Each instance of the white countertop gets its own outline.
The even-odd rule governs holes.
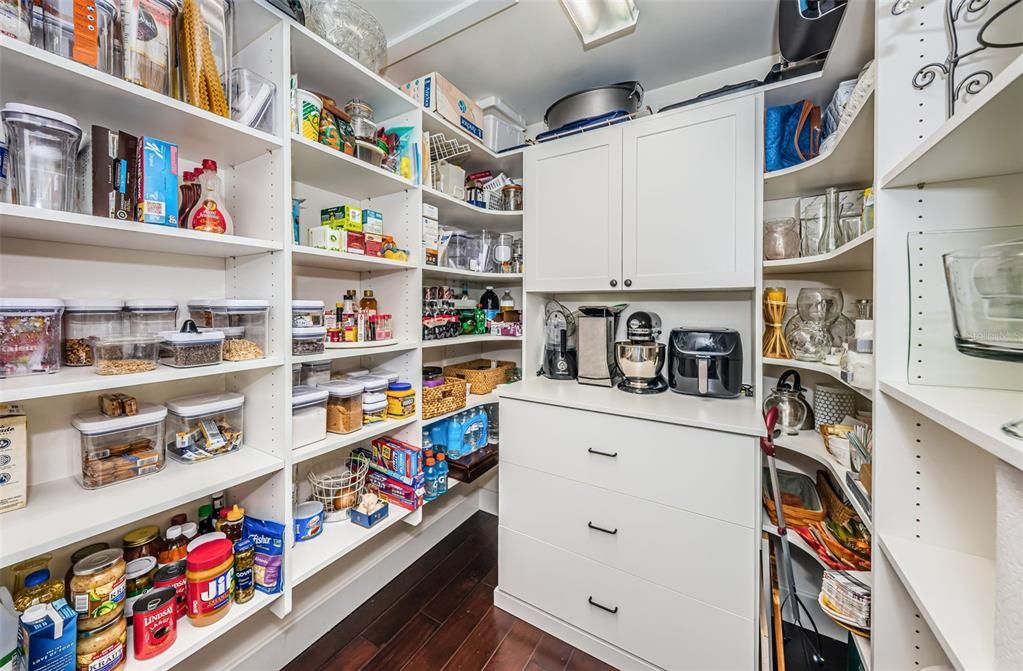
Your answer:
[[[675,393],[669,390],[660,394],[646,395],[631,394],[617,389],[578,384],[574,381],[558,381],[537,377],[497,387],[499,397],[528,401],[647,420],[752,436],[766,436],[766,431],[762,415],[753,398],[741,397],[730,399],[707,398]]]

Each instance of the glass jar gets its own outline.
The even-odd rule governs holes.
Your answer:
[[[832,288],[802,288],[797,297],[797,315],[792,318],[786,326],[785,335],[793,355],[798,360],[816,362],[822,361],[831,354],[833,344],[830,329],[841,314],[844,303],[841,290]]]
[[[65,309],[63,317],[63,336],[62,348],[63,364],[69,366],[87,366],[93,364],[93,355],[90,339],[94,336],[121,336],[123,332],[123,312],[124,302],[120,300],[86,299],[71,299],[65,301]]]
[[[140,403],[136,414],[111,417],[98,413],[74,415],[71,419],[71,425],[80,433],[80,466],[76,474],[79,482],[85,489],[93,489],[159,472],[164,468],[164,424],[168,411],[161,405]]]
[[[827,221],[827,203],[826,198],[824,194],[801,198],[799,202],[800,212],[800,256],[805,257],[814,256],[820,253],[820,243]]]
[[[764,221],[763,253],[766,260],[773,260],[795,258],[799,256],[800,252],[799,223],[793,218],[783,218]]]
[[[168,454],[177,461],[190,464],[200,462],[238,450],[242,445],[244,412],[244,395],[232,392],[221,392],[181,397],[165,402],[168,410],[166,440]]]
[[[389,314],[381,314],[376,316],[375,340],[389,340],[393,339],[393,328],[392,324],[393,320],[393,315]]]
[[[156,560],[161,544],[159,538],[160,531],[157,525],[147,525],[133,530],[125,535],[122,539],[122,544],[125,562],[129,562],[142,557],[152,557]]]
[[[854,304],[857,320],[869,320],[873,319],[873,308],[872,299],[857,299]]]
[[[506,211],[519,211],[523,209],[523,189],[522,185],[513,184],[502,187],[503,209]]]
[[[58,373],[61,360],[61,321],[64,305],[61,300],[51,299],[0,298],[0,378],[40,373]]]
[[[128,300],[125,305],[129,324],[128,334],[133,335],[158,335],[162,331],[171,331],[177,329],[177,316],[178,306],[175,301],[165,300]]]
[[[112,621],[122,618],[126,593],[125,578],[126,566],[121,549],[109,549],[92,554],[78,562],[73,568],[74,576],[71,581],[70,602],[78,614],[78,630],[91,630]]]
[[[366,102],[358,99],[352,99],[344,107],[344,112],[351,117],[351,124],[354,135],[358,139],[370,139],[375,137],[377,129],[377,125],[373,120],[374,109]]]
[[[817,250],[817,254],[826,254],[834,251],[846,243],[846,237],[839,217],[839,191],[834,187],[830,187],[825,195],[825,220]]]
[[[234,597],[235,603],[245,603],[253,598],[255,590],[254,567],[254,543],[249,539],[242,539],[235,542],[234,547],[234,555],[235,587]]]
[[[360,383],[346,380],[331,382],[322,386],[329,394],[327,402],[327,432],[343,434],[350,433],[361,428],[363,423],[362,395],[365,387]]]

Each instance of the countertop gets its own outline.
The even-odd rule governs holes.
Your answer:
[[[574,381],[558,381],[537,377],[498,387],[497,392],[500,397],[617,415],[624,417],[654,421],[751,436],[767,436],[762,414],[753,398],[742,397],[731,399],[706,398],[675,393],[670,391],[652,395],[631,394],[617,389],[578,384]]]

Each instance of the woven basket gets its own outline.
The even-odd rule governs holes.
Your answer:
[[[789,478],[797,478],[802,481],[799,485],[803,502],[798,504],[787,502],[782,502],[787,526],[798,527],[805,527],[815,522],[823,521],[826,515],[826,511],[815,489],[813,481],[805,475],[779,471],[779,480],[782,481],[781,488],[785,491],[785,480]],[[767,469],[765,468],[762,494],[764,507],[772,524],[777,525],[778,521],[774,502],[771,492]]]
[[[422,417],[425,420],[457,410],[466,406],[466,380],[454,377],[445,377],[445,383],[434,387],[423,387]]]
[[[515,368],[516,363],[505,361],[494,361],[486,359],[479,359],[455,364],[444,367],[443,372],[444,376],[463,379],[471,385],[471,394],[482,395],[492,392],[498,385],[503,384],[507,381],[509,372]]]
[[[839,526],[843,526],[853,519],[860,519],[852,507],[844,503],[833,487],[829,478],[822,470],[817,472],[816,487],[822,501],[828,517]]]

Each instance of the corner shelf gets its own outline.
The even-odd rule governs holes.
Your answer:
[[[421,343],[422,349],[484,343],[488,344],[499,343],[509,343],[516,346],[520,345],[523,339],[522,337],[485,335],[465,335],[445,339],[424,341]]]
[[[832,365],[816,362],[808,362],[791,359],[763,358],[763,365],[777,366],[791,368],[799,370],[807,370],[823,374],[831,377],[862,396],[873,401],[873,395],[871,391],[854,387],[842,380],[841,375],[841,369],[836,365]]]
[[[799,550],[810,557],[821,567],[826,570],[830,568],[823,561],[813,548],[811,548],[801,536],[793,531],[789,525],[787,536],[791,546]],[[762,530],[772,536],[779,537],[778,528],[771,521],[765,508],[762,512]]]
[[[417,349],[417,343],[399,341],[392,344],[376,346],[364,346],[333,348],[326,348],[322,354],[292,355],[291,360],[292,364],[336,360],[383,354],[399,353]]]
[[[454,226],[470,230],[486,230],[494,232],[513,232],[522,230],[522,211],[512,211],[490,210],[478,207],[427,186],[422,186],[423,202],[431,204],[438,208],[438,222],[447,227]]]
[[[402,261],[378,257],[315,248],[302,245],[295,245],[291,248],[294,265],[355,272],[408,270],[418,268],[415,264],[409,261]]]
[[[523,274],[519,273],[502,273],[480,272],[433,266],[425,266],[422,268],[424,278],[453,278],[479,282],[490,282],[506,284],[511,283],[520,283],[523,278]]]
[[[291,135],[292,180],[334,193],[342,193],[346,196],[361,200],[397,193],[418,188],[415,184],[399,175],[302,136]]]
[[[763,276],[771,276],[826,272],[869,271],[873,269],[873,253],[876,230],[872,229],[833,251],[826,254],[798,258],[774,260],[765,260],[763,264]]]

